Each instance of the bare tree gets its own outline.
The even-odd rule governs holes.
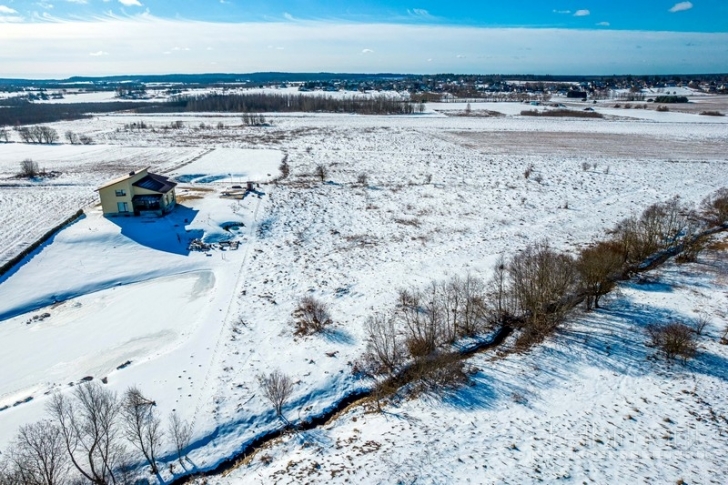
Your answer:
[[[315,168],[314,171],[314,175],[318,178],[319,178],[322,183],[326,181],[326,179],[328,176],[328,170],[326,166],[322,164],[318,164]]]
[[[599,308],[599,301],[601,297],[612,291],[616,284],[616,280],[624,268],[624,257],[620,250],[613,244],[606,242],[600,242],[592,246],[584,249],[580,252],[576,265],[579,274],[581,289],[585,295],[586,309],[590,310],[594,307]]]
[[[78,135],[72,131],[69,130],[65,132],[65,137],[67,141],[71,144],[78,144],[79,142]]]
[[[290,166],[288,163],[288,154],[285,154],[279,166],[279,169],[281,173],[281,178],[284,179],[289,177],[290,173]]]
[[[287,422],[283,414],[283,408],[286,402],[292,393],[293,389],[293,382],[288,376],[279,370],[275,370],[268,375],[260,375],[258,378],[263,394],[271,403],[277,416]]]
[[[704,199],[701,203],[701,210],[710,223],[717,225],[723,224],[728,221],[728,188],[722,188]]]
[[[89,145],[93,143],[93,139],[91,137],[84,134],[83,134],[79,136],[79,140],[81,144],[85,145]]]
[[[69,399],[60,393],[55,394],[49,403],[48,410],[51,416],[61,431],[64,446],[73,466],[84,478],[94,485],[112,485],[121,483],[121,469],[127,451],[121,441],[118,420],[120,412],[120,404],[115,394],[96,383],[88,383],[76,387],[73,393],[73,398]]]
[[[426,356],[432,353],[443,343],[446,338],[444,311],[438,297],[438,284],[433,282],[427,292],[421,292],[416,290],[400,292],[401,306],[397,314],[404,324],[405,334],[405,344],[410,354],[414,357]]]
[[[59,136],[56,130],[52,128],[45,126],[40,126],[40,142],[47,144],[53,144],[59,142]]]
[[[6,128],[0,128],[0,141],[1,139],[4,143],[8,143],[9,141],[9,130]]]
[[[26,159],[21,162],[20,167],[21,169],[20,176],[28,178],[32,178],[36,177],[39,173],[38,164],[31,159]]]
[[[61,431],[56,424],[47,420],[21,426],[15,439],[12,443],[9,460],[12,474],[17,482],[26,485],[63,485],[67,482],[69,465]]]
[[[509,288],[508,267],[507,262],[502,254],[496,262],[493,275],[488,285],[488,293],[493,303],[495,313],[494,318],[496,322],[501,323],[511,315],[514,311],[512,293]]]
[[[30,143],[33,141],[31,135],[30,128],[26,127],[21,127],[17,130],[22,142],[26,143]]]
[[[379,368],[383,369],[387,373],[392,374],[398,369],[402,362],[404,357],[402,347],[396,326],[395,320],[390,316],[381,315],[370,316],[365,323],[365,331],[367,338],[367,355],[372,362]]]
[[[526,333],[536,338],[541,337],[556,327],[562,320],[569,308],[569,303],[565,297],[574,289],[577,279],[575,264],[571,257],[564,254],[560,254],[551,249],[547,243],[543,242],[528,247],[512,259],[508,269],[511,289],[515,301],[526,322]]]
[[[174,411],[170,416],[168,427],[169,434],[175,447],[175,451],[179,462],[182,467],[186,468],[183,461],[183,456],[184,452],[189,445],[192,435],[192,426],[186,421],[179,417],[179,415]]]
[[[468,336],[472,336],[484,330],[487,323],[489,311],[487,303],[485,283],[479,278],[469,274],[461,282],[460,288],[463,298],[463,305],[460,315],[457,331],[459,337]]]
[[[125,436],[130,443],[141,452],[155,474],[159,472],[156,459],[163,437],[163,432],[160,419],[155,414],[156,403],[144,397],[140,390],[135,387],[130,387],[125,393],[122,403],[121,412],[123,419]]]

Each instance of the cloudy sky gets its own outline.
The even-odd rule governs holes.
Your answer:
[[[412,3],[399,0],[268,0],[0,0],[0,77],[57,78],[82,75],[279,71],[303,72],[494,73],[586,74],[706,73],[728,71],[728,0],[599,0],[442,1],[424,0]]]

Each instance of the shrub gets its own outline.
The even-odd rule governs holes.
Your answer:
[[[708,110],[706,111],[702,111],[698,114],[705,116],[725,116],[724,114],[718,111]]]
[[[293,314],[295,318],[296,335],[307,335],[322,332],[328,326],[332,324],[327,305],[311,296],[307,296],[302,298]]]
[[[365,173],[360,173],[357,177],[357,183],[363,187],[367,187],[368,185],[368,175]]]
[[[693,357],[697,350],[697,344],[695,340],[695,334],[689,326],[678,322],[674,322],[666,325],[651,325],[647,327],[647,332],[650,340],[650,344],[663,353],[666,359],[671,361],[679,357],[684,362]]]
[[[728,221],[728,188],[722,188],[701,201],[700,209],[704,218],[708,220],[709,223],[716,225],[722,224]]]
[[[675,260],[678,264],[696,262],[700,253],[705,249],[709,240],[709,236],[702,235],[702,236],[693,237],[684,243],[682,250],[676,257]]]
[[[533,172],[534,171],[534,167],[533,164],[529,164],[527,168],[525,169],[524,174],[524,178],[527,179],[528,179]]]
[[[281,178],[284,179],[289,177],[290,173],[290,167],[288,163],[288,154],[286,154],[282,160],[280,165],[279,166],[279,170],[281,173]]]
[[[658,105],[660,106],[657,106],[656,111],[661,112],[668,112],[671,110],[666,106],[662,105]]]
[[[326,181],[326,179],[328,176],[328,171],[327,167],[322,164],[320,164],[315,167],[314,172],[314,176],[318,178],[319,178],[322,183]]]
[[[445,355],[440,356],[433,356],[429,358],[420,358],[415,361],[409,371],[409,376],[412,383],[411,392],[416,395],[425,392],[439,394],[455,390],[463,386],[469,382],[469,377],[466,371],[464,363],[455,356]]]
[[[21,162],[20,167],[21,169],[20,176],[27,178],[33,178],[39,175],[39,171],[38,164],[31,159],[26,159]]]

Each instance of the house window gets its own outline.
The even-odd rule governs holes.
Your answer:
[[[128,203],[126,202],[118,202],[117,205],[117,209],[119,213],[129,212],[128,207]]]
[[[115,195],[118,197],[122,197],[126,196],[126,191],[122,189],[118,190],[115,190]]]

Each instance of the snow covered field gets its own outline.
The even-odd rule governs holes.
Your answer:
[[[157,402],[163,416],[175,408],[196,425],[190,459],[201,469],[209,468],[241,448],[246,441],[280,425],[258,388],[257,376],[279,367],[297,382],[286,414],[291,421],[317,414],[346,393],[369,384],[352,378],[351,365],[364,351],[362,324],[368,315],[393,307],[397,289],[469,273],[488,277],[494,260],[547,237],[556,248],[574,251],[623,218],[678,194],[689,204],[728,184],[728,133],[725,122],[688,114],[653,119],[532,119],[515,114],[496,118],[445,116],[434,105],[428,114],[404,117],[296,114],[275,116],[271,127],[243,127],[238,116],[214,114],[160,116],[112,115],[53,126],[91,134],[99,145],[32,147],[16,143],[0,146],[0,207],[23,208],[3,211],[2,248],[33,240],[28,230],[45,231],[68,205],[71,212],[94,201],[93,188],[116,173],[146,165],[202,184],[180,185],[181,207],[165,219],[105,219],[94,208],[0,280],[0,342],[10,350],[0,357],[0,410],[0,448],[9,440],[19,424],[40,417],[49,391],[67,389],[85,377],[108,378],[108,387],[120,392],[134,383]],[[324,480],[381,483],[418,478],[424,483],[527,483],[569,476],[575,481],[670,481],[705,482],[728,471],[711,453],[727,444],[714,425],[686,414],[708,412],[701,399],[725,416],[725,348],[714,343],[725,318],[725,278],[694,266],[666,269],[655,286],[625,286],[604,310],[575,321],[555,340],[525,356],[476,356],[476,385],[447,398],[404,402],[381,415],[355,409],[321,430],[288,437],[219,483],[295,483]],[[714,320],[698,359],[685,370],[648,361],[640,327],[670,312],[691,315],[696,307],[708,308]],[[335,328],[322,336],[294,337],[290,317],[299,298],[311,294],[330,304]],[[224,188],[252,176],[275,177],[284,152],[292,173],[283,183],[260,185],[261,195],[238,200],[219,197]],[[28,183],[11,178],[25,156],[64,174],[54,179]],[[700,460],[670,453],[676,441],[662,439],[666,426],[676,436],[686,430],[698,432]],[[232,238],[243,241],[238,251],[187,252],[188,240],[207,236],[211,241]],[[63,210],[36,206],[41,193],[68,198]],[[612,445],[620,434],[634,437],[640,459],[631,458],[632,444]],[[319,163],[329,168],[326,184],[310,176]],[[124,130],[124,125],[142,119],[156,130]],[[183,120],[182,130],[160,130],[171,120]],[[593,424],[598,434],[572,439]],[[360,174],[368,175],[368,187],[357,183]],[[258,458],[270,455],[268,466]]]

